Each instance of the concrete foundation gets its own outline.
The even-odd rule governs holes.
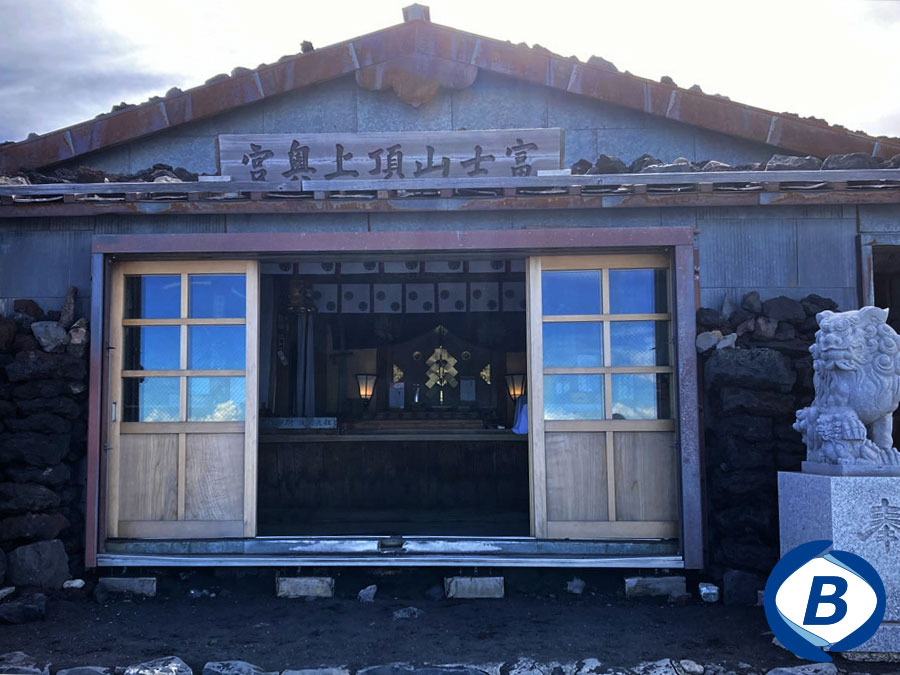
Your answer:
[[[625,577],[625,597],[642,597],[671,596],[675,597],[687,594],[685,576],[667,576],[665,577]]]
[[[799,545],[814,540],[832,540],[834,548],[859,555],[874,567],[884,583],[886,594],[886,610],[882,625],[871,639],[853,651],[873,654],[900,655],[900,534],[900,511],[900,478],[885,476],[838,476],[803,473],[779,472],[778,491],[780,522],[780,549],[782,555]]]
[[[334,577],[277,577],[276,582],[276,597],[291,598],[332,598],[334,594]]]
[[[139,595],[147,597],[155,597],[157,590],[157,579],[153,577],[121,578],[110,577],[98,579],[98,586],[111,593],[115,593]]]
[[[444,581],[445,594],[446,598],[465,599],[504,598],[505,589],[503,577],[446,577]]]

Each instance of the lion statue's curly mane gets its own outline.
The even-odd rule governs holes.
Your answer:
[[[807,460],[811,462],[842,464],[900,465],[900,455],[892,444],[892,414],[900,402],[900,337],[886,322],[889,311],[875,307],[866,307],[860,310],[838,313],[823,311],[817,315],[819,329],[810,351],[813,357],[815,398],[811,406],[798,411],[794,428],[801,433],[808,450]]]

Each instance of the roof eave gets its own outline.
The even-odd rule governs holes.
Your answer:
[[[273,96],[354,73],[361,85],[368,86],[373,79],[359,76],[393,60],[399,69],[410,68],[409,77],[422,77],[421,69],[413,74],[410,56],[456,63],[462,68],[477,68],[750,141],[775,146],[789,152],[819,156],[859,152],[884,158],[900,153],[900,139],[881,139],[786,114],[776,113],[715,96],[692,91],[559,56],[541,48],[513,44],[416,19],[303,54],[298,54],[234,77],[214,81],[163,99],[153,100],[27,140],[0,146],[0,173],[13,173],[21,169],[46,167],[211,116]],[[435,72],[434,78],[447,78]]]

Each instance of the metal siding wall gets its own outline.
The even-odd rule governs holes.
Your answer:
[[[231,232],[292,232],[296,231],[309,232],[365,232],[368,228],[368,213],[338,214],[310,214],[285,215],[279,214],[263,214],[257,215],[237,214],[225,216],[226,222],[226,231]]]
[[[834,299],[842,309],[854,309],[858,306],[857,283],[856,223],[841,206],[829,207],[747,208],[698,209],[699,234],[701,306],[721,309],[726,302],[733,307],[738,306],[743,295],[752,290],[759,291],[763,299],[783,295],[798,299],[813,293]]]
[[[858,211],[859,231],[861,232],[876,233],[881,232],[900,233],[900,205],[862,205],[855,207]]]
[[[91,231],[83,229],[58,230],[38,229],[27,231],[1,228],[0,233],[0,316],[12,313],[14,299],[33,299],[46,311],[60,309],[69,286],[76,286],[78,290],[77,312],[82,315],[88,311],[90,295],[90,259]]]
[[[208,233],[225,232],[226,215],[200,215],[196,216],[176,215],[150,216],[143,215],[139,216],[110,215],[97,217],[94,234],[141,234],[174,233]]]

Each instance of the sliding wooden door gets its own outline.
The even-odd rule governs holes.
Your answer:
[[[672,334],[671,262],[667,255],[601,255],[530,258],[528,267],[529,391],[533,535],[544,538],[673,538],[678,534],[678,493],[680,466],[676,442]]]
[[[107,463],[108,537],[150,538],[255,537],[256,519],[258,271],[256,262],[217,262],[138,262],[117,264],[113,273],[110,343],[110,427]]]

